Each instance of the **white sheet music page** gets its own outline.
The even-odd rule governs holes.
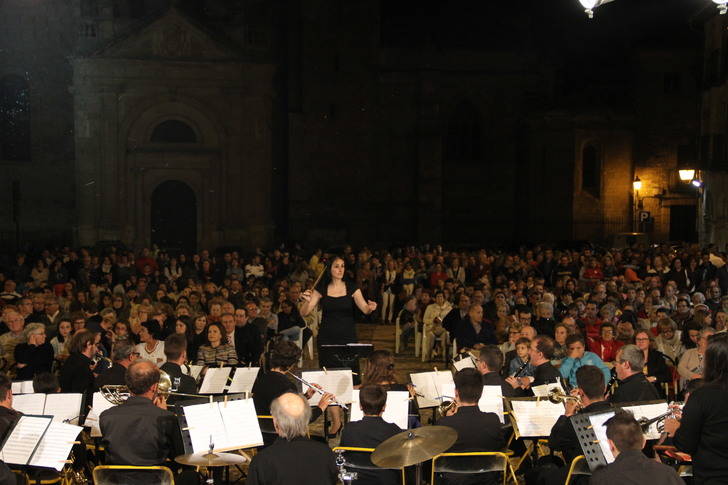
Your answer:
[[[483,386],[483,392],[478,403],[479,409],[483,412],[491,412],[496,414],[502,423],[504,423],[504,415],[502,389],[501,386]]]
[[[181,372],[184,374],[192,376],[196,381],[199,377],[201,373],[204,368],[204,366],[200,365],[189,365],[190,371],[188,374],[187,367],[188,366],[181,366]]]
[[[34,390],[32,380],[30,381],[17,381],[11,383],[11,390],[14,395],[19,394],[30,394],[34,393]]]
[[[232,370],[232,367],[224,367],[220,368],[208,368],[199,391],[200,394],[219,394],[223,393],[228,382],[228,379]]]
[[[227,433],[227,443],[225,448],[231,450],[249,448],[263,445],[263,439],[253,400],[251,399],[245,399],[243,400],[233,400],[225,402],[219,402],[219,408],[223,423]]]
[[[524,437],[546,437],[550,435],[553,426],[561,415],[566,411],[562,403],[552,403],[548,400],[530,401],[511,400],[511,404],[516,422],[521,436]]]
[[[51,423],[52,417],[26,416],[21,416],[18,422],[7,439],[0,453],[0,459],[8,464],[23,465],[27,465],[37,445],[43,434]]]
[[[47,395],[38,393],[39,394],[27,394],[13,395],[12,408],[27,415],[43,415],[45,406],[46,396]]]
[[[82,427],[60,422],[52,422],[48,428],[33,456],[28,465],[41,467],[54,468],[59,471],[62,469],[70,454],[74,442],[82,430]]]
[[[615,458],[613,455],[609,446],[608,439],[606,433],[606,428],[604,424],[607,420],[614,416],[615,412],[611,411],[601,414],[597,414],[589,416],[589,420],[601,450],[608,464],[613,462]]]
[[[409,391],[388,391],[385,410],[381,418],[386,422],[395,424],[403,430],[408,429],[409,407]],[[359,390],[354,390],[352,396],[351,414],[350,421],[359,421],[363,419],[363,411],[361,410],[359,398]]]
[[[623,407],[624,410],[631,411],[637,421],[641,418],[651,419],[668,412],[669,408],[667,402],[662,403],[648,404]],[[652,423],[649,428],[647,433],[645,433],[646,440],[660,439],[660,433],[657,428],[657,423]]]
[[[554,389],[556,389],[560,392],[565,394],[563,387],[560,382],[556,381],[558,382],[549,383],[537,386],[532,386],[531,389],[536,397],[547,397],[550,392]]]
[[[437,371],[417,373],[410,374],[410,377],[417,393],[417,400],[419,408],[435,407],[440,405],[441,401],[440,397],[444,395],[454,397],[454,386],[453,375],[451,370],[445,371]],[[444,400],[453,400],[447,398]]]
[[[218,402],[213,402],[187,406],[183,407],[194,453],[198,453],[208,451],[211,438],[215,451],[224,449],[228,443],[226,430],[219,409]]]
[[[86,418],[84,425],[91,428],[90,437],[101,437],[100,424],[100,414],[104,411],[116,405],[105,399],[100,392],[93,393],[92,403],[92,407]]]
[[[243,392],[252,393],[252,389],[260,368],[258,367],[240,367],[235,369],[233,379],[228,389],[228,393],[239,393]]]
[[[71,420],[78,417],[80,413],[83,397],[82,393],[56,393],[46,395],[46,398],[44,414],[53,416],[54,421],[62,422],[67,419]]]
[[[337,401],[343,404],[348,404],[352,402],[353,386],[353,377],[351,369],[336,369],[338,370],[316,371],[302,371],[301,378],[312,384],[318,384],[326,392],[332,393],[335,396]],[[315,392],[308,402],[312,406],[316,406],[321,398],[321,394]],[[306,393],[309,387],[303,384],[303,393]]]
[[[459,371],[466,368],[474,368],[476,367],[472,359],[469,355],[459,360],[453,361],[453,365],[457,372],[458,371]]]

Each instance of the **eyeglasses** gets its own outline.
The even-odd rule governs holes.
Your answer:
[[[648,341],[651,339],[647,338],[636,338],[636,341]]]

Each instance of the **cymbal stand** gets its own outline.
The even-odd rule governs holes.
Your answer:
[[[336,450],[337,455],[335,460],[335,464],[339,469],[338,477],[341,481],[343,485],[351,485],[353,481],[357,480],[358,474],[357,472],[350,472],[345,469],[345,459],[343,456],[343,450]]]

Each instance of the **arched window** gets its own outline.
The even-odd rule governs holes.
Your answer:
[[[587,144],[582,151],[582,189],[597,198],[601,196],[601,171],[602,167],[601,158],[601,154],[599,148],[591,144]]]
[[[445,139],[444,156],[445,160],[459,162],[473,162],[481,159],[481,145],[480,141],[481,129],[480,113],[472,103],[463,100],[455,109],[447,125],[447,131]]]
[[[0,78],[0,160],[6,160],[17,161],[30,159],[30,95],[27,80],[14,74]]]
[[[194,130],[187,124],[182,121],[176,120],[169,120],[162,122],[155,127],[151,136],[151,142],[156,143],[197,143],[197,136]]]

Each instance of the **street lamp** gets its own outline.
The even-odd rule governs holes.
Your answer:
[[[721,15],[725,15],[728,11],[728,0],[712,0],[717,6]]]
[[[639,177],[636,176],[633,182],[633,188],[636,192],[637,191],[641,190],[642,186],[642,182]]]
[[[684,182],[689,182],[694,179],[695,173],[695,169],[679,169],[678,171],[680,180]]]
[[[593,9],[607,3],[608,3],[614,0],[579,0],[580,4],[584,7],[585,11],[589,19],[593,18],[594,14]],[[728,0],[724,1],[728,2]]]

